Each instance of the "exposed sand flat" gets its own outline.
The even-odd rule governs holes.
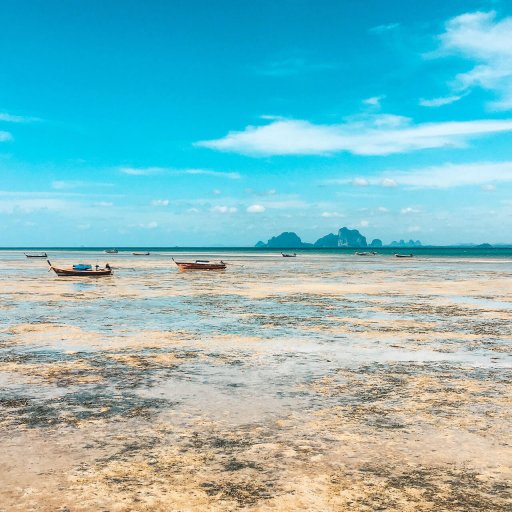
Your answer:
[[[13,511],[276,511],[508,511],[512,502],[512,265],[508,261],[432,258],[398,261],[383,257],[362,260],[348,256],[302,255],[290,262],[272,256],[223,254],[221,258],[233,264],[223,273],[178,273],[167,255],[144,258],[84,253],[80,260],[110,264],[116,269],[114,277],[98,280],[60,279],[48,273],[44,262],[3,255],[0,280],[0,433],[2,437],[0,510]]]

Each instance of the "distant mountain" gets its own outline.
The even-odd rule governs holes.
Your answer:
[[[366,237],[360,234],[359,230],[351,230],[346,227],[344,227],[339,230],[338,235],[338,247],[366,247],[367,245]]]
[[[422,245],[421,241],[417,240],[416,241],[410,240],[406,243],[402,238],[399,242],[395,241],[391,242],[390,246],[393,247],[421,247]]]
[[[314,243],[314,247],[323,248],[329,248],[338,247],[338,235],[333,234],[331,233],[319,239]]]
[[[331,233],[320,238],[313,244],[302,242],[301,238],[294,232],[284,232],[277,236],[273,237],[266,243],[259,241],[255,247],[262,248],[270,248],[285,249],[314,247],[319,248],[327,248],[348,247],[361,248],[368,247],[367,239],[356,229],[350,229],[346,227],[342,227],[337,234]],[[399,242],[394,241],[389,245],[392,247],[421,247],[422,245],[419,240],[414,241],[409,239],[408,243],[401,239]],[[377,238],[372,240],[370,247],[374,248],[383,247],[383,241]]]
[[[273,237],[265,244],[262,246],[269,248],[285,248],[289,249],[294,248],[299,248],[312,247],[312,244],[302,242],[300,238],[296,233],[292,232],[284,232],[279,235],[274,237]],[[261,245],[258,246],[261,247]]]

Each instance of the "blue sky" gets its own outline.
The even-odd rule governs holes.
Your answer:
[[[54,245],[251,245],[283,231],[295,231],[308,242],[346,225],[358,229],[370,239],[420,239],[425,243],[512,242],[512,4],[504,1],[441,1],[419,2],[367,0],[150,1],[3,1],[0,22],[0,246]]]

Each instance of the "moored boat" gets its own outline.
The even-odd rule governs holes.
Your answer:
[[[180,271],[193,270],[222,270],[226,269],[226,263],[222,261],[218,262],[219,263],[211,262],[208,260],[197,260],[194,262],[178,262],[172,258],[172,259],[178,267]]]
[[[61,268],[53,266],[49,260],[47,260],[51,270],[52,270],[59,276],[69,276],[92,277],[96,277],[109,276],[113,274],[112,269],[107,262],[104,268],[99,268],[98,264],[94,270],[91,265],[85,264],[72,265],[74,266],[71,268]]]
[[[108,249],[104,251],[105,253],[110,254],[117,254],[118,252],[118,250],[116,249]]]
[[[132,252],[132,255],[137,256],[149,256],[150,254],[150,252]]]
[[[413,254],[408,254],[394,253],[395,257],[400,258],[412,258],[413,256]]]
[[[282,255],[282,257],[289,258],[296,257],[296,253],[290,254],[292,253],[281,253]]]
[[[47,254],[46,252],[44,253],[36,253],[30,254],[24,253],[24,255],[28,258],[47,258]]]
[[[377,255],[377,252],[371,251],[373,252],[355,252],[355,255],[362,256],[373,256]]]

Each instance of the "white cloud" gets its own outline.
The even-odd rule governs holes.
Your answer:
[[[496,190],[496,186],[492,184],[485,184],[481,186],[481,189],[485,191],[494,191]]]
[[[398,184],[396,181],[396,180],[389,178],[385,178],[381,180],[380,185],[387,188],[393,188],[398,186]]]
[[[139,227],[145,229],[155,229],[158,227],[158,223],[156,221],[152,221],[145,224],[143,223],[139,224]]]
[[[325,218],[340,218],[344,217],[344,215],[337,212],[331,212],[325,211],[321,213],[321,216]]]
[[[450,96],[428,99],[419,99],[419,106],[430,107],[438,107],[446,105],[451,104],[460,100],[464,96],[460,95],[454,95]]]
[[[265,212],[266,208],[262,205],[256,204],[249,206],[246,211],[249,213],[261,213]]]
[[[394,30],[398,28],[399,28],[400,24],[398,23],[390,23],[388,24],[384,24],[373,27],[369,29],[369,32],[380,34]]]
[[[464,147],[470,139],[500,132],[512,131],[512,120],[485,120],[441,122],[436,123],[414,124],[410,119],[392,115],[374,115],[359,119],[353,119],[341,124],[331,125],[319,125],[301,120],[276,121],[262,126],[249,126],[242,132],[231,132],[222,139],[197,142],[196,145],[222,151],[240,153],[255,156],[286,155],[325,155],[340,152],[348,152],[360,155],[384,155],[451,146],[456,147]]]
[[[402,186],[416,188],[437,188],[441,189],[468,186],[479,186],[488,191],[494,190],[495,183],[504,182],[512,183],[512,161],[505,161],[501,162],[476,162],[465,164],[453,164],[449,163],[437,166],[426,167],[407,170],[389,170],[377,175],[367,178],[369,186],[395,187]],[[352,178],[326,180],[325,184],[344,185],[354,183]]]
[[[361,228],[362,227],[368,227],[369,225],[369,221],[367,220],[361,220],[359,224]]]
[[[221,195],[221,193],[222,193],[220,189],[213,189],[212,192],[213,195]]]
[[[175,171],[174,174],[178,174],[201,175],[206,175],[211,176],[222,177],[230,179],[240,179],[240,174],[236,172],[225,172],[208,170],[200,169],[188,169],[181,171]]]
[[[56,180],[51,183],[51,187],[56,190],[61,190],[81,188],[86,188],[91,187],[89,188],[104,187],[111,187],[114,185],[110,183],[94,182],[88,182],[76,180],[69,181],[61,180]]]
[[[0,121],[2,122],[21,123],[25,123],[39,121],[39,119],[38,118],[22,116],[9,114],[4,112],[0,112]]]
[[[158,167],[138,168],[127,167],[123,167],[119,169],[121,173],[129,175],[138,176],[144,176],[153,175],[161,173],[164,169]]]
[[[400,213],[403,215],[408,215],[413,214],[420,213],[420,210],[411,207],[401,208]]]
[[[379,213],[388,213],[389,211],[389,209],[385,207],[378,207],[377,210]]]
[[[369,185],[369,181],[367,179],[361,178],[354,178],[351,183],[355,186],[367,186]]]
[[[205,169],[180,169],[157,167],[138,168],[128,167],[123,167],[118,170],[124,174],[136,176],[147,176],[159,174],[175,175],[203,175],[233,179],[240,179],[240,174],[236,172],[228,172],[216,171]]]
[[[473,62],[475,66],[468,71],[457,75],[453,84],[455,90],[466,91],[474,87],[478,87],[495,92],[499,99],[490,105],[497,109],[512,109],[512,16],[497,21],[495,11],[488,12],[473,12],[454,17],[446,23],[444,32],[439,37],[441,48],[435,55],[454,54]]]
[[[503,162],[480,162],[465,164],[447,164],[405,171],[389,172],[400,185],[410,186],[420,188],[449,188],[465,186],[470,186],[493,185],[493,182],[512,182],[512,161],[507,161]]]
[[[113,202],[101,201],[99,202],[95,202],[94,205],[96,207],[109,207],[113,206]]]
[[[8,132],[4,131],[0,131],[0,142],[13,140],[12,139],[12,135]]]
[[[211,211],[214,213],[223,213],[221,214],[228,213],[234,213],[238,212],[236,207],[222,206],[218,205],[213,207],[212,206]]]
[[[169,204],[169,200],[167,199],[155,199],[151,201],[151,205],[154,206],[168,206]]]
[[[384,96],[375,96],[373,97],[367,98],[362,101],[364,105],[375,106],[380,107],[380,102],[386,97]]]
[[[0,203],[0,212],[5,213],[29,213],[46,211],[69,212],[72,208],[73,204],[65,200],[48,198],[23,199],[3,199]]]

